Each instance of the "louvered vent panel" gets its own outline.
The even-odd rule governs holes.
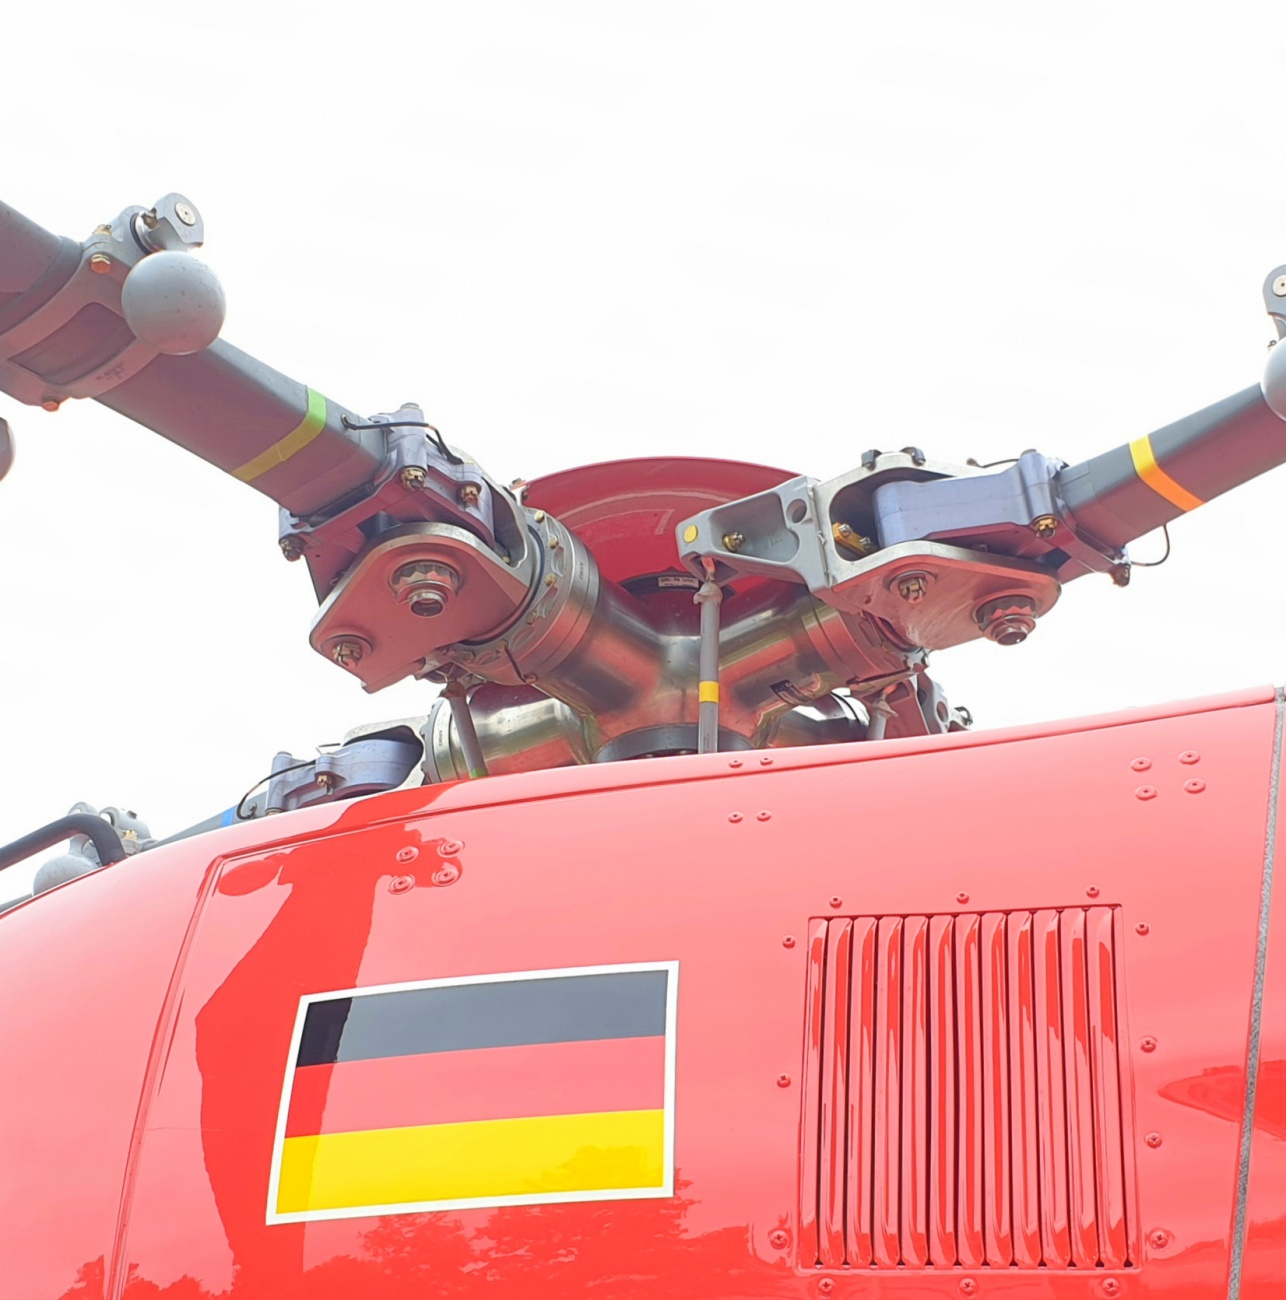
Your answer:
[[[811,922],[799,1243],[802,1264],[828,1267],[933,1267],[1128,1268],[1134,1255],[1127,1189],[1116,985],[1115,908],[1096,908],[954,915],[820,919]]]

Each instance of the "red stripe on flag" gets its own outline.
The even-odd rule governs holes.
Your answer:
[[[653,1037],[550,1043],[369,1059],[303,1067],[295,1071],[286,1131],[286,1137],[377,1129],[553,1115],[661,1109],[664,1105],[665,1037]]]

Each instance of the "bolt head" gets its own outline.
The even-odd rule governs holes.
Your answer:
[[[970,896],[967,891],[959,891],[955,897],[957,904],[965,904],[969,902]]]
[[[791,1084],[791,1077],[787,1074],[778,1074],[776,1082],[779,1088],[788,1088]]]
[[[782,940],[782,946],[788,949],[793,948],[796,944],[796,938],[792,935],[785,935]]]
[[[90,256],[88,265],[91,272],[100,275],[110,273],[113,267],[112,257],[104,253],[96,253]]]
[[[1042,539],[1047,539],[1053,536],[1058,527],[1058,521],[1056,517],[1051,515],[1037,517],[1032,524],[1033,531]]]
[[[928,590],[928,575],[917,572],[901,575],[897,580],[897,591],[902,600],[908,603],[915,604],[923,600]]]
[[[1154,1149],[1159,1148],[1162,1144],[1162,1136],[1157,1132],[1149,1132],[1145,1138],[1146,1145],[1150,1148]]]
[[[724,549],[730,552],[736,553],[741,549],[745,541],[744,533],[732,531],[722,535],[721,541]]]
[[[467,508],[477,507],[480,500],[480,490],[478,486],[469,482],[459,488],[458,499],[461,505]]]
[[[342,638],[333,643],[329,649],[329,653],[334,662],[346,669],[351,671],[361,662],[367,648],[363,642],[354,638]]]
[[[1157,1046],[1157,1040],[1150,1036],[1141,1039],[1139,1045],[1140,1049],[1144,1052],[1149,1053],[1155,1051]]]
[[[419,491],[423,489],[427,480],[427,475],[425,469],[419,466],[405,466],[398,474],[398,478],[401,485],[407,492]]]
[[[58,411],[62,403],[62,399],[56,398],[44,398],[40,404],[42,409],[48,412],[54,412]]]
[[[1098,886],[1091,885],[1086,888],[1085,892],[1088,897],[1093,898],[1097,898],[1100,894],[1100,890]]]
[[[837,909],[843,906],[843,898],[837,895],[829,897],[829,906],[833,909]]]
[[[279,539],[279,545],[283,555],[287,561],[294,562],[300,559],[304,552],[303,542],[295,535],[288,535]]]

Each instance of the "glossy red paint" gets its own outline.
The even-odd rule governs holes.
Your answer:
[[[7,1067],[0,1075],[0,1269],[4,1296],[269,1300],[441,1296],[815,1296],[826,1279],[834,1296],[986,1295],[1212,1297],[1228,1294],[1276,709],[1269,691],[1196,705],[1046,728],[776,753],[770,766],[705,756],[541,773],[409,791],[288,815],[161,848],[55,891],[0,918],[0,987],[23,990],[0,1003]],[[298,999],[305,993],[483,973],[664,960],[680,962],[674,1199],[500,1207],[279,1225],[265,1224],[272,1145]],[[1286,1259],[1286,1121],[1280,1113],[1286,1046],[1286,929],[1280,892],[1269,944],[1243,1296],[1268,1297]],[[944,979],[948,931],[956,962],[978,958],[955,982],[981,1029],[963,1048],[1010,1085],[985,1098],[960,1093],[942,1062],[942,1023],[878,1015],[898,989],[913,1008]],[[1042,1169],[1056,1170],[1056,1116],[1072,1138],[1061,1157],[1074,1163],[1088,1132],[1127,1134],[1119,1170],[1097,1171],[1094,1186],[1042,1200]],[[849,1158],[876,1169],[870,1204],[837,1203],[835,1170],[809,1163],[802,1138],[814,1121],[837,1138],[844,1117]],[[1076,1263],[1094,1238],[1110,1269],[916,1267],[953,1237],[960,1259],[1013,1256],[1038,1265],[1044,1237]],[[874,1040],[862,1007],[844,1007],[807,983],[819,945],[821,960],[873,971]],[[422,871],[402,894],[388,890],[408,847],[457,873],[449,888]],[[840,1076],[860,1084],[822,1097],[776,1081]],[[1014,1151],[976,1119],[1013,1105]],[[860,920],[829,933],[821,904],[834,893]],[[811,1224],[800,1216],[801,1178],[828,1189]],[[929,1158],[951,1132],[961,1157],[951,1171]],[[772,808],[772,820],[728,823],[735,809]],[[1141,755],[1157,796],[1135,798]],[[1085,991],[1054,1003],[1047,990],[1061,982]],[[1110,1114],[1116,1077],[1126,1081],[1121,1115]],[[1017,981],[1017,997],[995,997],[999,981]],[[1076,1064],[1055,1084],[1055,1060]]]

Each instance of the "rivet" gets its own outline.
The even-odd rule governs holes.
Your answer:
[[[1150,769],[1151,765],[1151,760],[1145,757],[1139,757],[1131,761],[1130,768],[1138,773]]]
[[[787,1074],[778,1074],[776,1082],[779,1088],[788,1088],[791,1084],[791,1077]]]
[[[1191,765],[1197,763],[1200,759],[1200,753],[1191,749],[1180,753],[1179,758],[1180,763],[1187,765]]]
[[[1144,1139],[1147,1146],[1154,1149],[1159,1148],[1162,1144],[1162,1138],[1160,1134],[1156,1132],[1149,1132]]]
[[[1157,794],[1156,788],[1151,786],[1139,786],[1134,792],[1137,799],[1146,801],[1155,798]]]
[[[457,840],[443,840],[438,847],[438,852],[441,857],[450,857],[455,856],[463,849],[464,845],[463,841]]]
[[[1088,897],[1093,898],[1097,898],[1100,893],[1099,887],[1092,885],[1085,888],[1085,892]]]
[[[537,510],[534,514],[533,519],[534,517],[535,522],[539,524],[544,522],[546,518],[546,513],[542,510]]]
[[[743,815],[739,812],[733,812],[728,815],[728,821],[732,823],[740,823],[743,819]]]
[[[770,766],[773,762],[773,757],[766,755],[760,757],[759,761],[762,766]]]
[[[1148,1238],[1149,1245],[1154,1249],[1161,1249],[1168,1245],[1170,1240],[1170,1234],[1166,1231],[1162,1229],[1151,1231]]]
[[[960,1293],[967,1296],[973,1295],[976,1290],[976,1282],[970,1278],[960,1279],[959,1286]]]
[[[792,935],[785,935],[782,940],[782,946],[786,948],[793,948],[796,944],[796,938]]]
[[[829,902],[830,907],[837,909],[841,907],[843,903],[842,897],[836,895],[830,897]]]
[[[739,758],[734,758],[729,761],[728,767],[735,769],[743,766],[743,761]]]
[[[418,849],[412,846],[408,846],[398,850],[396,857],[397,861],[405,863],[413,861],[418,855]]]
[[[1206,784],[1203,780],[1194,778],[1187,780],[1184,784],[1184,791],[1191,794],[1198,794],[1202,792],[1206,789]]]
[[[445,886],[455,883],[459,878],[460,872],[458,868],[450,864],[444,864],[433,873],[432,880],[435,885]]]
[[[1147,935],[1150,931],[1150,927],[1148,923],[1143,921],[1136,923],[1135,928],[1136,933],[1142,936]]]
[[[1141,1039],[1139,1045],[1141,1050],[1149,1053],[1155,1051],[1157,1044],[1155,1038],[1149,1036]]]
[[[756,814],[757,820],[763,822],[771,819],[772,813],[767,810],[761,810]]]
[[[787,1247],[789,1243],[789,1234],[785,1231],[781,1229],[776,1229],[769,1233],[768,1241],[775,1249],[783,1249]]]
[[[956,902],[960,904],[965,904],[969,902],[970,896],[967,892],[962,890],[955,895]]]
[[[399,875],[391,878],[388,887],[390,893],[397,894],[405,893],[414,887],[415,883],[415,877],[411,875]]]

